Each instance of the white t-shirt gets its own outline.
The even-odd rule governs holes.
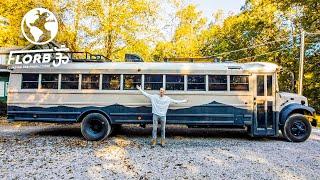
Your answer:
[[[186,100],[175,100],[167,96],[161,96],[157,94],[149,94],[142,90],[143,89],[138,89],[142,92],[142,94],[150,99],[152,106],[152,113],[161,116],[166,116],[169,106],[172,103],[178,104],[180,103],[184,103],[188,101]]]

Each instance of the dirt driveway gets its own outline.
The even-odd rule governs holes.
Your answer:
[[[303,143],[290,143],[281,138],[273,138],[253,139],[247,136],[244,131],[189,129],[183,127],[169,126],[167,131],[168,137],[167,147],[163,148],[159,146],[151,150],[149,146],[151,128],[142,129],[134,126],[125,126],[117,134],[102,142],[88,142],[83,139],[78,125],[28,124],[9,124],[0,120],[0,179],[263,179],[320,179],[320,130],[315,128],[309,140]]]

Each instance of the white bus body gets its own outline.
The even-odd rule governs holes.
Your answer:
[[[309,106],[306,97],[288,93],[279,93],[277,85],[277,73],[281,68],[275,64],[258,62],[241,64],[235,63],[167,63],[117,62],[94,63],[75,62],[57,67],[25,68],[17,68],[13,69],[10,76],[8,96],[8,121],[66,122],[71,123],[81,122],[90,114],[101,114],[108,122],[108,127],[104,128],[105,133],[93,132],[100,134],[99,138],[92,138],[85,136],[89,140],[97,140],[106,137],[113,126],[124,124],[139,124],[143,125],[152,123],[151,105],[148,99],[141,95],[134,87],[139,84],[149,93],[158,93],[160,87],[165,87],[167,95],[175,99],[188,99],[188,103],[170,106],[167,116],[167,124],[183,124],[193,127],[210,127],[214,126],[247,127],[249,132],[253,136],[277,136],[280,128],[289,141],[303,141],[309,137],[309,125],[302,120],[301,132],[295,131],[299,124],[292,124],[286,125],[287,120],[298,114],[303,116],[308,115],[313,116],[315,111]],[[295,132],[296,136],[291,135]]]

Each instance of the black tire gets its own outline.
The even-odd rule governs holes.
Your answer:
[[[309,137],[311,133],[312,127],[310,123],[306,117],[304,115],[300,114],[294,114],[290,116],[285,123],[283,131],[283,134],[286,139],[291,142],[302,142],[306,141]]]
[[[111,131],[111,126],[107,118],[103,115],[99,113],[93,113],[86,115],[81,124],[81,132],[82,134],[85,138],[86,139],[90,141],[97,141],[102,140],[106,138],[110,135]]]

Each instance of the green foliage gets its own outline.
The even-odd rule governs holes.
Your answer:
[[[206,19],[202,17],[201,12],[197,10],[195,5],[189,5],[184,7],[179,7],[176,13],[176,17],[178,22],[178,26],[176,28],[171,41],[167,42],[160,42],[157,44],[153,54],[155,60],[160,61],[165,58],[180,57],[197,57],[201,55],[200,51],[202,43],[201,42],[201,33],[204,28],[206,23]]]

